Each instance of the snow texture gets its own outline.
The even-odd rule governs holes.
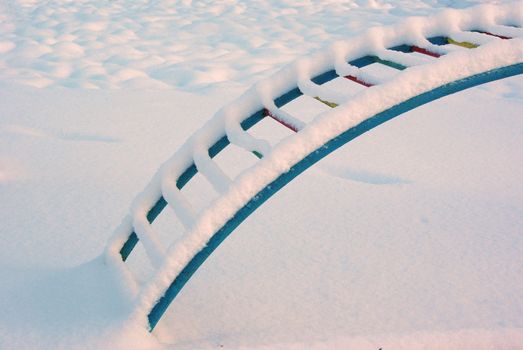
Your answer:
[[[519,349],[523,343],[522,222],[522,79],[515,77],[450,96],[405,114],[342,148],[283,189],[235,231],[190,281],[152,335],[147,332],[145,315],[175,275],[216,230],[259,189],[334,135],[399,101],[455,79],[522,60],[523,3],[507,1],[505,5],[470,7],[482,1],[412,0],[210,2],[168,1],[129,2],[0,0],[0,295],[0,349],[306,349],[420,349]],[[295,133],[269,117],[245,132],[239,122],[262,107],[300,131]],[[377,85],[369,89],[341,77],[320,86],[309,79],[329,69]],[[378,63],[359,68],[346,63],[367,53],[408,67],[404,72]],[[425,39],[440,34],[482,45],[472,50],[456,45],[434,45]],[[296,85],[305,95],[278,109],[273,99]],[[125,264],[118,251],[133,230],[141,240]],[[440,58],[388,49],[405,42],[441,54]],[[162,195],[169,205],[151,226],[147,220],[147,212]],[[200,172],[182,189],[177,189],[176,178],[194,162]],[[211,160],[206,150],[225,134],[232,144]],[[471,28],[516,38],[509,41],[475,32]],[[176,149],[180,150],[153,175],[152,171]],[[318,99],[339,104],[334,110]],[[132,200],[154,175],[145,191]]]

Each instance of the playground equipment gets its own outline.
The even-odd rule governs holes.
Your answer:
[[[184,144],[160,169],[142,194],[137,197],[130,210],[108,243],[105,253],[107,262],[134,292],[134,301],[131,316],[147,322],[151,332],[172,301],[195,272],[229,234],[270,197],[297,176],[333,151],[369,130],[405,112],[442,97],[477,85],[523,73],[523,4],[513,4],[501,7],[484,6],[462,11],[449,11],[428,19],[413,18],[393,27],[373,28],[362,35],[333,45],[331,49],[308,59],[300,60],[253,87],[237,100],[222,109]],[[150,224],[169,206],[175,214],[186,228],[183,237],[168,247],[163,247]],[[213,159],[232,144],[241,147],[247,156],[254,156],[257,162],[234,178],[230,178]],[[209,206],[199,211],[195,210],[183,190],[198,172],[204,176],[219,195]],[[142,285],[138,285],[125,263],[135,247],[141,242],[156,271],[152,278]],[[293,133],[275,145],[253,135],[250,130],[268,117]],[[288,105],[301,102],[320,104],[325,110],[307,121],[285,109]],[[358,92],[343,92],[344,85],[349,90],[358,85]]]

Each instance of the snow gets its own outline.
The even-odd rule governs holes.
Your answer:
[[[229,119],[226,106],[223,113],[219,113],[192,137],[165,165],[174,169],[168,175],[178,178],[187,167],[177,167],[172,164],[181,162],[187,164],[187,149],[197,149],[192,156],[196,166],[222,196],[201,212],[197,220],[180,241],[169,247],[164,262],[137,298],[135,317],[143,318],[161,297],[170,284],[196,253],[204,247],[212,236],[243,206],[263,188],[307,155],[344,131],[364,120],[407,99],[452,81],[500,67],[523,61],[523,41],[517,37],[509,41],[496,40],[481,46],[473,51],[467,50],[448,54],[432,64],[413,67],[391,80],[359,94],[348,102],[329,112],[322,113],[306,127],[297,123],[294,118],[275,106],[274,98],[289,90],[294,84],[290,81],[293,74],[301,80],[312,78],[311,71],[325,72],[340,59],[333,59],[330,67],[325,64],[330,53],[318,55],[309,60],[301,60],[294,66],[287,67],[277,74],[263,81],[247,92],[237,101],[232,102],[231,106],[238,104],[247,106],[242,115],[247,116],[262,106],[268,109],[271,116],[296,131],[301,131],[293,137],[287,138],[275,147],[274,151],[247,172],[233,184],[211,159],[206,150],[222,136],[215,131],[222,130],[223,119]],[[364,52],[359,46],[385,47],[393,45],[398,39],[389,33],[401,33],[405,28],[404,23],[395,27],[380,29],[381,35],[376,35],[377,29],[371,30],[354,43],[349,41],[345,44],[349,52],[341,53],[346,61],[373,52]],[[415,29],[420,33],[435,27],[441,32],[441,25],[449,23],[449,15],[445,14],[410,28],[411,33]],[[464,21],[473,13],[477,15],[493,8],[483,7],[452,14],[452,19],[458,23]],[[499,8],[499,17],[509,19],[514,7]],[[157,192],[158,182],[154,180],[144,193]],[[142,214],[139,231],[149,224]],[[145,250],[150,251],[150,244],[148,236]],[[155,255],[154,264],[158,266],[157,259],[158,254],[148,254]],[[452,23],[451,28],[459,27]],[[308,90],[315,90],[309,85]]]
[[[141,322],[127,322],[141,283],[147,282],[154,270],[145,255],[157,266],[162,264],[165,247],[173,243],[175,270],[193,253],[183,241],[201,247],[207,236],[184,236],[185,230],[212,232],[224,217],[222,212],[196,218],[221,193],[235,198],[236,206],[299,157],[353,123],[401,99],[462,76],[522,60],[521,39],[505,41],[475,33],[461,34],[459,28],[473,25],[511,36],[521,36],[521,29],[494,24],[498,20],[522,23],[523,5],[514,3],[510,12],[489,7],[460,12],[445,9],[436,20],[411,19],[390,29],[367,29],[370,25],[396,23],[399,17],[439,12],[443,7],[469,7],[473,1],[367,1],[307,3],[282,2],[230,3],[150,2],[146,4],[88,1],[74,2],[5,1],[0,3],[0,158],[1,227],[0,348],[108,348],[377,348],[517,348],[522,342],[521,219],[523,191],[520,183],[523,86],[518,76],[435,101],[377,129],[330,156],[279,193],[246,222],[222,245],[181,293],[152,336]],[[334,87],[313,85],[308,79],[331,65],[340,74],[355,74],[363,79],[377,72],[346,66],[346,60],[377,49],[385,57],[403,57],[405,65],[416,60],[406,54],[384,51],[400,35],[435,52],[448,53],[450,48],[430,45],[421,39],[424,34],[441,35],[448,32],[460,40],[486,40],[479,49],[455,51],[434,64],[430,59],[375,87],[340,96]],[[275,108],[272,99],[297,83],[308,94],[345,104],[331,111],[314,98],[320,118],[304,120],[304,129],[296,135],[274,121],[263,130],[243,131],[238,122],[263,105],[281,117],[300,115],[300,105]],[[118,250],[133,225],[141,240],[129,260],[132,275],[118,263]],[[173,180],[194,160],[207,178],[199,174],[199,185],[178,190]],[[234,153],[210,160],[205,149],[225,133],[235,146]],[[146,214],[161,193],[170,204],[152,226],[147,223]],[[212,115],[217,115],[181,149],[182,157],[170,160],[154,175],[155,169]],[[298,58],[297,64],[247,90],[253,84]],[[119,226],[103,262],[100,255],[118,222]],[[367,39],[349,47],[347,37],[362,34]],[[152,187],[133,201],[153,175]],[[242,170],[256,164],[260,169],[256,174]],[[256,151],[266,156],[259,162],[249,151]],[[237,104],[228,103],[244,93]],[[139,299],[145,305],[155,298]],[[320,47],[324,53],[310,55]],[[131,216],[125,215],[131,201]]]

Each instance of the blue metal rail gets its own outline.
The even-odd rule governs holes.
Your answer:
[[[174,280],[163,295],[154,306],[148,315],[149,329],[153,330],[171,303],[191,277],[220,244],[251,214],[274,194],[311,166],[340,147],[368,131],[406,112],[443,97],[475,86],[516,75],[523,74],[523,63],[495,69],[446,84],[407,100],[369,118],[332,139],[297,163],[287,172],[281,175],[275,180],[264,188],[246,204],[236,212],[234,216],[211,237],[204,248],[197,253]],[[295,88],[276,99],[278,105],[283,105],[301,95],[299,89]],[[124,261],[138,240],[135,233],[132,233],[120,252]],[[161,197],[146,216],[151,223],[165,206],[165,200]],[[197,171],[193,164],[182,175],[177,182],[177,187],[182,188]],[[242,127],[246,130],[263,118],[263,111],[261,110],[249,117],[242,123]],[[229,141],[224,137],[208,150],[211,158],[228,145]],[[315,78],[319,84],[333,78],[332,70]]]

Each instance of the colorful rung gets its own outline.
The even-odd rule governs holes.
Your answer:
[[[467,48],[472,49],[472,48],[476,48],[480,45],[472,43],[464,41],[462,42],[457,41],[451,38],[447,38],[448,43],[451,44]]]
[[[257,158],[262,159],[263,157],[263,156],[260,152],[256,151],[252,151],[252,152]]]
[[[343,77],[345,78],[352,81],[357,83],[366,87],[372,87],[374,84],[369,83],[360,79],[356,77],[351,75],[348,75]]]
[[[361,68],[374,63],[379,63],[390,67],[399,70],[403,70],[407,68],[407,67],[398,63],[391,61],[382,59],[377,56],[365,56],[349,62],[349,64],[350,64],[356,67]]]
[[[388,48],[390,50],[402,52],[406,53],[415,52],[431,56],[437,58],[441,56],[440,54],[430,51],[427,49],[422,48],[414,45],[407,45],[403,44],[405,45],[400,45]]]
[[[513,39],[510,37],[505,36],[501,35],[495,34],[489,32],[477,30],[472,30],[472,32],[474,32],[487,35],[490,36],[496,37],[501,39],[506,40]]]
[[[427,55],[433,57],[438,58],[442,55],[441,54],[433,52],[427,49],[416,46],[412,46],[411,48],[412,52],[415,52]]]
[[[449,37],[437,36],[439,37],[434,37],[426,39],[433,44],[436,45],[440,46],[450,44],[459,46],[471,49],[476,48],[480,45],[477,44],[464,41],[462,42],[455,40]]]
[[[315,99],[324,104],[332,108],[334,108],[338,106],[338,104],[336,104],[336,103],[321,99],[321,98],[317,96],[313,98],[315,98]]]
[[[272,113],[272,112],[267,109],[264,109],[264,115],[270,117],[282,125],[295,132],[296,132],[300,131],[294,126],[288,123]]]

